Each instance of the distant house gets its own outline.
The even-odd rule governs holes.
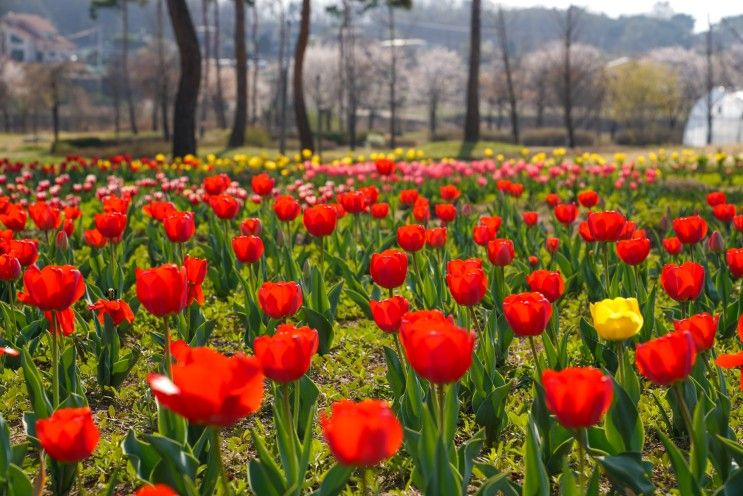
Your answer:
[[[21,63],[49,63],[66,61],[71,59],[75,52],[75,45],[70,41],[61,35],[50,21],[40,16],[22,13],[10,12],[0,18],[0,58],[8,58]]]

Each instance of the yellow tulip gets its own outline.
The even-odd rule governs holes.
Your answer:
[[[638,302],[636,298],[626,298],[618,297],[613,299],[607,299],[594,303],[590,303],[590,309],[593,320],[594,327],[599,335],[604,339],[610,341],[620,341],[630,338],[638,333],[643,325],[643,317],[640,311]]]

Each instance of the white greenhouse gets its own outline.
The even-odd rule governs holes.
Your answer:
[[[712,113],[712,129],[711,144],[719,145],[743,143],[743,91],[730,91],[720,86],[711,91]],[[707,145],[707,100],[706,95],[696,102],[692,108],[684,131],[683,142],[685,146],[703,147]]]

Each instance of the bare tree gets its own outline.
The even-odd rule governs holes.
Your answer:
[[[170,127],[168,115],[169,115],[169,88],[168,79],[161,76],[158,80],[158,99],[160,107],[160,115],[162,123],[163,138],[167,141],[170,140]],[[158,65],[161,68],[166,66],[164,28],[164,9],[163,0],[157,0],[156,11],[156,25]]]
[[[308,45],[310,33],[310,26],[311,4],[310,0],[302,0],[302,5],[299,31],[296,46],[294,59],[293,82],[293,93],[295,120],[301,148],[314,151],[314,141],[305,104],[303,74],[305,53]]]
[[[180,79],[176,96],[174,112],[173,139],[173,155],[179,157],[196,153],[197,144],[195,132],[197,107],[201,74],[201,54],[194,26],[186,0],[167,0],[168,9],[180,56]]]
[[[479,140],[480,130],[479,93],[481,36],[481,0],[472,0],[471,9],[470,44],[468,77],[466,99],[466,111],[465,122],[464,141],[469,142],[475,142]]]
[[[461,92],[464,82],[463,76],[464,72],[464,62],[457,52],[444,48],[437,47],[422,52],[417,55],[417,66],[410,71],[412,82],[409,86],[414,98],[426,104],[428,111],[428,122],[429,140],[436,139],[439,107]]]
[[[562,37],[563,48],[562,91],[560,102],[563,108],[564,124],[567,135],[567,145],[571,148],[575,148],[575,126],[573,112],[573,96],[574,86],[573,81],[572,56],[571,50],[575,40],[577,32],[579,11],[576,7],[571,5],[565,12],[565,16],[561,19],[560,26]]]
[[[211,30],[209,22],[209,0],[201,0],[201,4],[203,29],[203,45],[204,59],[203,70],[202,93],[199,131],[200,137],[204,135],[206,128],[206,122],[208,117],[209,85],[209,81],[211,58]]]
[[[218,1],[213,2],[214,7],[213,11],[214,25],[214,55],[216,63],[216,91],[213,103],[218,125],[220,129],[227,129],[227,120],[226,116],[222,77],[221,56],[221,38],[220,5]]]
[[[514,143],[520,143],[517,99],[514,87],[509,44],[507,35],[505,18],[503,8],[499,6],[497,17],[497,28],[498,38],[503,66],[505,71],[507,89],[510,111],[511,126]]]
[[[250,86],[251,90],[250,111],[251,116],[250,121],[251,125],[256,125],[258,117],[258,92],[259,70],[260,66],[259,61],[259,45],[258,30],[259,26],[258,5],[258,0],[253,0],[251,7],[252,18],[251,27],[251,43],[253,51],[252,62],[252,80]]]
[[[712,25],[708,18],[708,29],[705,38],[706,81],[706,110],[707,128],[706,141],[707,145],[712,144],[713,128],[713,109],[712,92],[714,88],[713,59],[712,58],[713,52],[712,29]]]
[[[235,31],[234,35],[236,66],[236,76],[237,98],[232,130],[229,140],[228,146],[233,148],[243,146],[245,142],[245,134],[247,118],[247,59],[245,35],[245,0],[234,0],[235,10]]]

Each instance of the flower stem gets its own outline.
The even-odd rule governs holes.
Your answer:
[[[578,446],[579,467],[578,478],[578,482],[580,490],[580,494],[586,494],[585,464],[585,456],[584,437],[585,433],[584,428],[579,428],[576,432],[576,438]]]
[[[170,329],[167,316],[163,317],[164,327],[164,356],[166,375],[169,379],[172,379],[172,363],[170,345]]]
[[[363,496],[371,496],[371,469],[363,468],[361,476],[361,491]]]
[[[687,432],[688,433],[690,442],[693,442],[693,425],[691,415],[685,400],[683,390],[683,383],[679,381],[675,383],[672,387],[676,397],[678,405],[678,407],[681,412]]]
[[[16,297],[15,290],[15,282],[10,280],[9,285],[10,292],[9,297],[10,309],[12,324],[12,328],[7,338],[9,339],[11,343],[15,344],[16,335],[18,331],[17,324],[17,319],[15,311],[15,301]]]
[[[233,496],[233,492],[229,480],[227,471],[223,461],[220,443],[220,432],[218,427],[212,427],[212,449],[216,449],[216,458],[221,477],[222,484],[225,496]]]
[[[609,286],[610,282],[609,271],[609,253],[608,242],[604,242],[603,245],[604,270],[605,282],[606,296],[609,297]]]
[[[446,393],[445,389],[446,385],[442,384],[436,384],[435,387],[438,399],[439,415],[439,425],[440,431],[442,436],[444,436],[446,427],[445,422],[445,409]]]
[[[480,332],[480,327],[475,310],[474,311],[474,306],[467,306],[470,315],[470,319],[474,328],[475,331],[479,336]]]
[[[289,438],[289,467],[290,472],[289,477],[290,482],[294,481],[299,477],[298,470],[297,459],[298,451],[296,445],[296,425],[292,413],[290,402],[289,387],[289,383],[282,383],[280,387],[282,391],[282,401],[283,413],[285,425],[288,430],[287,434]]]
[[[51,342],[52,362],[51,366],[53,403],[52,405],[55,409],[59,406],[60,402],[59,370],[59,361],[60,357],[58,337],[57,326],[57,315],[56,311],[51,311]]]
[[[542,372],[541,365],[538,356],[533,336],[529,336],[528,338],[532,353],[534,359],[538,374],[537,381],[541,380]]]

